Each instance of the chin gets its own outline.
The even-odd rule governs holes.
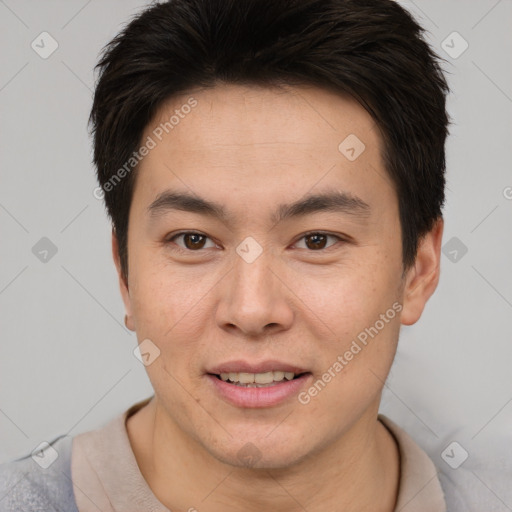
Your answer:
[[[303,442],[295,441],[291,440],[289,436],[281,436],[272,440],[265,438],[267,432],[257,439],[252,436],[234,436],[223,443],[217,443],[204,447],[212,456],[223,463],[237,468],[254,469],[281,469],[288,468],[297,464],[307,456],[309,451]]]
[[[271,451],[262,451],[254,447],[254,445],[247,443],[238,452],[229,454],[223,453],[220,454],[211,452],[213,456],[223,463],[236,468],[253,470],[287,469],[299,463],[306,455],[301,456],[296,453],[293,454],[289,453],[277,454]]]

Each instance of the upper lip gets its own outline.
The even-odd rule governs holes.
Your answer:
[[[250,362],[242,360],[232,360],[234,361],[225,362],[217,365],[208,370],[207,373],[218,375],[222,373],[264,373],[272,371],[277,371],[292,372],[295,374],[307,373],[307,370],[295,365],[276,360],[267,360],[259,362]]]

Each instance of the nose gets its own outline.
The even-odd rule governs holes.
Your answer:
[[[278,263],[268,250],[264,250],[252,263],[240,256],[235,257],[234,267],[224,279],[220,291],[220,301],[216,312],[218,325],[232,334],[238,334],[248,338],[261,338],[291,328],[294,316],[292,305],[292,293],[286,280],[286,275]]]

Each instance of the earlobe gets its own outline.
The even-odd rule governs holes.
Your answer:
[[[419,242],[415,263],[409,270],[406,277],[406,281],[403,292],[403,308],[401,316],[401,323],[404,325],[412,325],[418,321],[428,300],[434,292],[438,285],[440,274],[440,264],[441,246],[444,223],[443,219],[439,218],[430,232],[427,233]]]
[[[127,281],[124,276],[122,270],[120,258],[118,240],[114,229],[112,229],[112,254],[118,275],[119,285],[123,302],[125,306],[126,314],[124,320],[125,325],[130,331],[135,331],[132,315],[131,299]]]

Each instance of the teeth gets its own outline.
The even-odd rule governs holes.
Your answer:
[[[260,384],[268,384],[274,381],[274,375],[272,371],[264,373],[259,373],[254,375],[254,379],[255,383]]]
[[[240,372],[238,375],[238,381],[243,384],[247,384],[255,382],[255,375],[250,373],[244,373]]]
[[[273,380],[277,381],[281,381],[283,380],[285,376],[285,372],[281,371],[274,371],[273,374]],[[293,377],[294,373],[287,372],[288,374],[292,376],[291,379],[286,379],[289,380],[293,379]]]
[[[285,379],[289,381],[293,379],[295,375],[293,372],[275,371],[269,371],[271,372],[259,373],[248,373],[244,372],[236,373],[237,372],[221,373],[220,376],[221,380],[248,386],[249,387],[262,387],[258,385],[267,385],[275,382],[279,382]]]

